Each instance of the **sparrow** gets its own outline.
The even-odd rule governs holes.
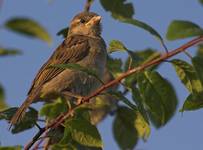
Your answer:
[[[81,12],[74,17],[71,22],[67,37],[65,39],[58,47],[53,53],[46,63],[41,67],[33,81],[26,100],[25,100],[11,119],[9,124],[14,125],[20,121],[23,117],[28,107],[34,102],[41,100],[45,100],[55,97],[53,96],[75,97],[72,95],[86,96],[90,94],[97,88],[102,84],[95,77],[91,76],[84,72],[75,70],[58,68],[54,67],[49,67],[58,64],[68,64],[68,63],[81,65],[82,67],[91,68],[97,72],[98,76],[102,78],[105,68],[107,56],[106,45],[101,35],[101,16],[93,12]]]

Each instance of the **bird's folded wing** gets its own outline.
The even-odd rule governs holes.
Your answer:
[[[68,38],[64,40],[62,44],[58,47],[49,59],[40,69],[32,83],[32,85],[28,93],[29,95],[33,89],[41,86],[45,83],[49,81],[55,77],[63,71],[65,69],[51,67],[51,69],[49,66],[57,64],[64,64],[71,63],[75,63],[81,60],[86,56],[87,56],[89,52],[90,46],[89,47],[88,37],[83,36],[79,35],[75,36],[68,37]]]

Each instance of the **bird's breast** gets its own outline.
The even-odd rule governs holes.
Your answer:
[[[104,73],[104,71],[106,64],[107,54],[106,50],[106,46],[103,40],[104,39],[97,40],[99,39],[93,39],[89,40],[90,47],[89,54],[80,62],[78,63],[81,65],[85,67],[91,68],[95,70],[96,70],[96,71],[100,77],[102,77]]]

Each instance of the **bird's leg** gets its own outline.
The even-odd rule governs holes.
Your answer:
[[[81,104],[82,100],[82,96],[80,96],[76,101],[76,105],[77,105]]]
[[[68,91],[64,91],[62,94],[66,96],[73,97],[73,98],[77,98],[77,99],[82,97],[76,94],[74,94]]]
[[[71,109],[71,105],[70,101],[66,101],[68,100],[64,101],[66,102],[68,110],[70,110]]]
[[[82,96],[75,94],[72,93],[68,91],[64,91],[63,94],[63,95],[75,98],[77,99],[75,104],[77,105],[81,103],[82,99]]]

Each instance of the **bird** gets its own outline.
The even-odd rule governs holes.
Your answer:
[[[74,17],[70,23],[69,30],[67,36],[64,40],[56,49],[47,61],[39,70],[33,81],[30,89],[28,92],[26,100],[21,105],[13,116],[10,121],[11,126],[16,124],[20,122],[24,116],[28,107],[34,102],[41,101],[47,101],[52,98],[57,96],[61,96],[68,97],[70,100],[74,98],[74,96],[86,96],[91,93],[102,84],[95,77],[91,76],[84,72],[78,70],[58,68],[56,67],[49,67],[51,66],[61,64],[77,64],[83,67],[94,69],[99,77],[103,78],[102,77],[104,73],[107,59],[107,54],[106,45],[104,40],[101,36],[102,27],[101,26],[101,16],[93,12],[81,12]]]

